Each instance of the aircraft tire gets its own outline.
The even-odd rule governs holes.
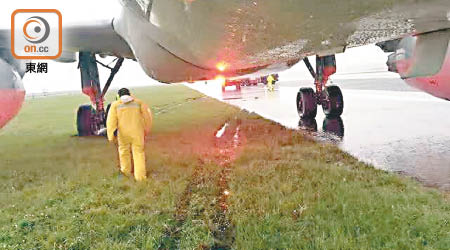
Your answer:
[[[318,127],[317,122],[315,118],[301,118],[299,122],[299,128],[303,130],[305,130],[311,132],[316,132],[318,131]]]
[[[105,124],[104,124],[106,128],[106,124],[109,112],[112,104],[110,103],[109,105],[108,103],[105,114],[105,120],[104,118]]]
[[[301,118],[315,118],[317,114],[317,102],[315,94],[313,89],[311,88],[301,88],[298,93],[297,96],[297,109],[298,113]]]
[[[324,132],[331,134],[332,134],[341,138],[343,138],[345,133],[344,123],[341,117],[337,117],[333,118],[326,118],[323,123],[323,128]]]
[[[83,105],[81,106],[80,106],[77,112],[77,126],[78,136],[91,136],[95,134],[92,130],[92,125],[91,127],[92,120],[91,118],[93,109],[91,105]]]
[[[326,116],[330,118],[342,116],[344,105],[343,95],[339,87],[337,86],[332,85],[327,87],[326,88],[323,93],[325,96],[322,106],[324,112]]]

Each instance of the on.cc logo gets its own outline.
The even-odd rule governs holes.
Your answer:
[[[18,9],[13,12],[11,16],[11,48],[12,54],[16,59],[27,60],[50,60],[59,58],[62,53],[62,15],[57,9]]]
[[[50,34],[50,26],[47,20],[41,17],[37,16],[33,16],[33,17],[28,18],[26,22],[23,27],[23,32],[26,40],[31,43],[36,44],[37,44],[45,42],[48,38]]]

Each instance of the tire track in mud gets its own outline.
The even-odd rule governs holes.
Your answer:
[[[204,160],[196,167],[188,185],[182,194],[176,206],[176,211],[174,215],[174,219],[175,223],[169,228],[166,231],[160,242],[159,249],[180,249],[179,244],[181,240],[181,230],[186,221],[194,192],[201,189],[200,186],[204,185],[208,182],[214,183],[219,190],[215,193],[209,196],[206,192],[200,195],[206,195],[205,199],[215,201],[209,205],[212,207],[211,216],[205,222],[212,234],[214,241],[213,246],[198,246],[203,249],[231,249],[235,240],[235,228],[228,216],[228,199],[231,193],[228,185],[230,173],[233,171],[233,163],[239,155],[243,137],[240,130],[241,124],[240,120],[235,119],[231,122],[227,122],[215,135],[215,145],[211,152],[208,152]],[[219,170],[214,172],[206,171],[205,166],[205,161],[209,161],[213,164],[219,167]]]
[[[214,250],[225,249],[231,249],[235,240],[235,228],[228,216],[228,199],[231,194],[228,183],[229,183],[230,174],[233,170],[233,163],[239,155],[239,150],[242,145],[241,122],[240,120],[236,120],[233,128],[228,134],[226,133],[216,141],[216,148],[220,151],[217,155],[216,163],[222,168],[217,183],[219,190],[217,194],[217,202],[215,208],[215,212],[213,220],[215,227],[211,230],[213,234],[215,242],[215,244],[210,248]]]
[[[202,96],[192,98],[188,98],[184,100],[186,101],[179,103],[171,103],[153,107],[154,111],[155,109],[154,115],[160,115],[168,113],[184,105],[192,103],[198,101],[206,100],[207,99],[206,96]]]
[[[196,187],[205,183],[205,176],[202,174],[203,164],[199,164],[195,169],[193,175],[190,177],[190,181],[185,189],[182,194],[176,206],[176,210],[174,215],[174,219],[175,223],[171,227],[167,228],[160,242],[158,249],[179,249],[179,243],[181,239],[181,230],[186,220],[188,212],[189,207],[191,202],[193,191]]]

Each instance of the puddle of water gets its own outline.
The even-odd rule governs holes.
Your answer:
[[[323,122],[322,131],[319,131],[316,119],[301,119],[299,122],[298,129],[304,132],[318,142],[337,144],[341,143],[344,138],[345,130],[343,120],[339,117],[335,118],[326,118]]]

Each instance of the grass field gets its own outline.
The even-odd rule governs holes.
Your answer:
[[[136,183],[132,180],[118,178],[116,149],[103,138],[75,138],[74,116],[77,106],[88,101],[84,96],[65,96],[28,100],[19,116],[0,132],[0,249],[287,249],[450,249],[450,202],[438,191],[421,187],[418,183],[403,177],[377,170],[356,160],[332,145],[318,144],[304,136],[301,132],[287,130],[255,115],[246,113],[181,86],[141,88],[136,94],[151,106],[154,113],[153,133],[147,144],[149,180],[145,183]],[[216,138],[214,133],[227,122],[228,126],[221,138]]]

